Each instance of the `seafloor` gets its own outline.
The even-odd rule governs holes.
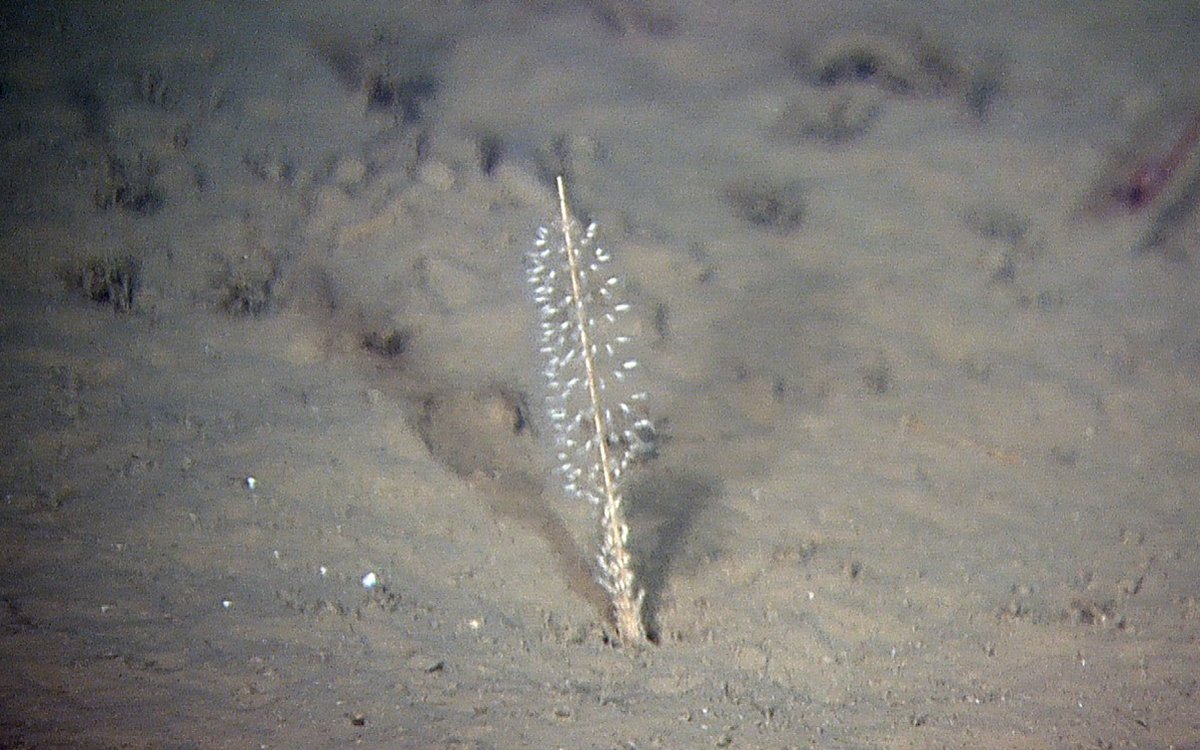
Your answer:
[[[0,12],[0,353],[0,661],[0,748],[1187,748],[1200,744],[1200,281],[1199,165],[1187,127],[1199,121],[1200,10],[1190,2],[579,2],[205,3],[10,2]],[[565,174],[579,216],[597,221],[635,310],[628,324],[658,438],[625,475],[631,539],[654,644],[641,649],[611,646],[604,595],[592,581],[596,520],[548,475],[533,310],[522,267],[537,225],[555,217],[553,177]],[[1144,179],[1157,189],[1143,201],[1115,191]]]

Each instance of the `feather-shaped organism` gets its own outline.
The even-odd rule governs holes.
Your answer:
[[[598,509],[602,527],[597,578],[610,597],[619,639],[624,643],[640,643],[646,638],[641,612],[644,593],[636,584],[627,542],[628,530],[622,506],[621,484],[627,465],[653,441],[653,425],[644,415],[644,394],[636,393],[619,399],[619,389],[638,366],[636,360],[622,353],[630,338],[622,332],[622,319],[631,307],[620,298],[621,282],[608,268],[612,257],[598,242],[596,224],[582,228],[568,208],[563,179],[558,177],[559,217],[538,230],[536,240],[527,257],[528,280],[539,315],[539,346],[547,392],[547,411],[553,432],[556,467],[568,496],[582,498]]]

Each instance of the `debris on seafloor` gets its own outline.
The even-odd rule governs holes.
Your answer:
[[[1172,260],[1188,260],[1194,254],[1200,254],[1200,211],[1196,210],[1200,202],[1200,159],[1193,154],[1190,170],[1180,176],[1170,197],[1158,208],[1148,229],[1142,236],[1135,248],[1137,252],[1157,254]]]
[[[1145,117],[1133,131],[1126,144],[1114,153],[1105,169],[1085,196],[1076,213],[1078,217],[1102,220],[1141,214],[1150,216],[1147,227],[1134,247],[1135,252],[1155,254],[1174,260],[1185,260],[1200,249],[1200,161],[1200,100],[1166,105]]]

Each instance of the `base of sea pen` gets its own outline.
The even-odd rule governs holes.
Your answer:
[[[649,643],[642,619],[642,606],[644,598],[644,590],[639,590],[636,595],[627,595],[614,598],[613,605],[618,639],[622,646],[640,646]]]

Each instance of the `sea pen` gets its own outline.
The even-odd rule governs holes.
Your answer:
[[[621,318],[631,307],[619,298],[620,279],[605,270],[612,256],[598,244],[596,223],[582,230],[569,209],[563,177],[557,177],[559,218],[538,229],[535,243],[527,255],[528,280],[539,315],[539,348],[544,367],[547,411],[554,436],[555,465],[567,496],[583,498],[599,510],[600,532],[597,580],[608,594],[619,641],[628,645],[646,642],[646,632],[642,617],[643,590],[637,586],[628,541],[629,530],[622,505],[622,480],[626,467],[653,434],[653,424],[635,407],[646,396],[638,392],[622,400],[611,395],[610,386],[624,384],[638,362],[621,355],[622,346],[631,340],[620,329]]]

